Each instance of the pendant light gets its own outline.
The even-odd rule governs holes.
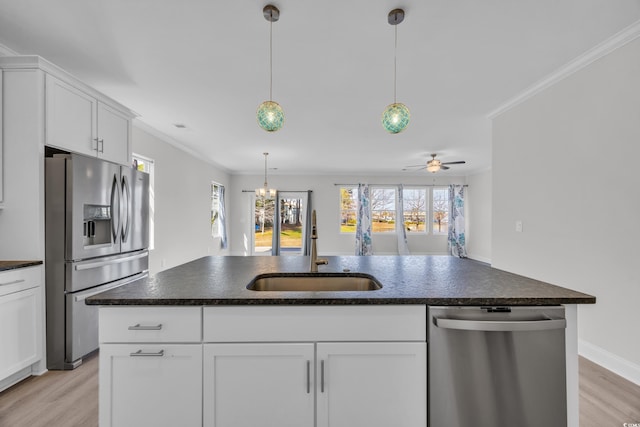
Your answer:
[[[280,105],[276,102],[272,100],[272,36],[272,23],[278,21],[279,17],[279,9],[273,5],[269,4],[264,7],[263,12],[264,17],[270,23],[269,36],[269,56],[270,78],[269,100],[262,103],[257,110],[257,122],[261,128],[269,132],[274,132],[278,130],[283,126],[285,117],[284,112]]]
[[[402,132],[408,125],[410,118],[409,110],[403,103],[397,103],[396,98],[397,64],[397,25],[404,21],[404,10],[400,9],[395,9],[388,13],[388,22],[395,27],[394,61],[394,102],[386,107],[382,115],[382,125],[384,129],[393,134]]]
[[[267,176],[267,160],[268,152],[264,152],[263,154],[265,158],[264,161],[265,164],[264,169],[264,186],[255,190],[256,197],[259,197],[263,199],[271,199],[275,198],[276,194],[276,189],[268,189]]]

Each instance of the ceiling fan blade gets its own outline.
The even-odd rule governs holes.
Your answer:
[[[445,166],[441,165],[440,168],[440,170],[446,170],[451,169],[447,166]]]
[[[443,165],[460,164],[464,164],[467,162],[463,161],[455,161],[451,162],[446,162],[440,163]]]
[[[427,167],[423,164],[419,164],[421,165],[413,165],[405,166],[405,168],[412,167]]]

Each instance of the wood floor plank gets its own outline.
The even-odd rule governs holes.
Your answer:
[[[0,393],[0,427],[98,427],[98,355],[92,355],[79,367],[72,371],[51,371],[39,377],[31,377]],[[640,387],[618,376],[598,365],[581,357],[579,362],[580,400],[580,427],[623,427],[625,423],[640,423]]]

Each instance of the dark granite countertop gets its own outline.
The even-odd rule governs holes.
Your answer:
[[[348,270],[353,273],[367,273],[373,275],[384,287],[376,291],[310,292],[296,292],[252,291],[245,288],[257,274],[278,272],[287,273],[308,271],[309,258],[297,256],[258,256],[254,257],[232,256],[203,257],[164,271],[156,275],[88,298],[85,302],[90,305],[320,305],[387,304],[468,305],[528,305],[595,304],[595,297],[493,268],[486,264],[477,261],[446,256],[381,256],[359,257],[355,256],[327,257],[329,264],[319,266],[320,274]]]
[[[40,265],[44,262],[36,260],[28,260],[30,261],[23,260],[18,261],[0,261],[0,272],[4,271],[9,270]]]

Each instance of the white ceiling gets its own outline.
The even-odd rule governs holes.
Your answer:
[[[468,164],[454,166],[444,174],[465,175],[490,168],[491,152],[489,112],[602,41],[640,19],[640,0],[405,0],[399,4],[396,0],[280,0],[272,2],[281,10],[280,20],[273,24],[273,98],[285,109],[286,121],[282,130],[269,134],[258,127],[254,114],[258,105],[269,97],[269,24],[261,13],[268,0],[89,0],[0,0],[0,43],[22,54],[38,54],[137,112],[140,120],[233,174],[262,173],[264,165],[263,151],[269,152],[269,166],[279,169],[276,174],[401,174],[404,166],[427,162],[429,153],[437,153],[442,161],[466,160]],[[399,6],[406,11],[405,21],[398,26],[398,99],[411,109],[411,122],[403,134],[391,135],[380,126],[381,111],[393,101],[394,28],[387,23],[387,12]],[[175,123],[185,124],[187,129],[176,129]]]

